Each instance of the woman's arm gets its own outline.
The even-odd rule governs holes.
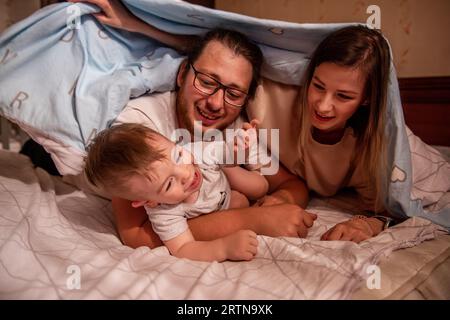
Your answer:
[[[114,0],[69,0],[69,2],[77,3],[78,2],[85,2],[97,5],[103,12],[93,14],[97,19],[97,20],[103,24],[133,32],[140,33],[172,47],[181,52],[186,52],[195,37],[196,36],[180,35],[176,35],[165,32],[154,27],[141,20],[130,12],[120,1]]]
[[[360,242],[376,236],[383,231],[385,226],[385,222],[380,219],[376,217],[369,217],[358,215],[351,219],[340,223],[336,225],[328,230],[321,236],[321,240],[325,240],[329,241],[334,240],[348,241],[352,241],[358,243]],[[396,222],[400,222],[400,220],[395,220],[387,211],[383,211],[383,212],[376,215],[380,216],[384,216],[392,219]]]

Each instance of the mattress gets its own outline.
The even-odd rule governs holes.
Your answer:
[[[320,241],[320,235],[334,224],[349,218],[355,204],[344,198],[328,199],[314,198],[307,209],[319,216],[306,239],[284,237],[276,238],[258,236],[259,244],[256,258],[247,262],[200,262],[172,257],[164,246],[152,250],[146,247],[133,249],[122,244],[115,229],[110,201],[75,188],[33,166],[28,158],[14,152],[0,151],[0,299],[264,299],[385,299],[432,298],[449,299],[448,261],[450,238],[438,226],[419,218],[412,218],[360,244],[342,241]],[[379,281],[371,282],[378,267]]]

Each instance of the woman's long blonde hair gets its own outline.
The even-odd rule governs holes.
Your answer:
[[[389,45],[380,32],[363,26],[350,26],[336,31],[331,34],[320,43],[314,53],[304,76],[300,96],[300,108],[299,112],[300,124],[300,135],[298,141],[299,151],[303,154],[304,147],[308,137],[311,133],[311,125],[308,111],[308,99],[307,95],[316,67],[325,62],[333,63],[342,67],[357,68],[361,70],[366,80],[364,96],[362,101],[367,101],[368,105],[361,105],[348,121],[347,125],[352,127],[357,137],[355,155],[353,159],[354,168],[356,163],[362,162],[364,172],[367,172],[367,184],[375,186],[376,196],[375,208],[381,201],[384,188],[383,183],[386,164],[385,123],[388,85],[391,61]]]

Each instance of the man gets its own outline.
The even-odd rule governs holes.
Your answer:
[[[117,119],[116,123],[135,122],[144,124],[170,138],[174,130],[180,128],[187,129],[193,137],[195,120],[201,122],[203,132],[210,129],[222,130],[228,127],[239,128],[239,116],[249,100],[253,97],[257,86],[262,59],[262,55],[258,47],[238,32],[220,29],[216,29],[208,33],[189,53],[187,60],[182,63],[176,78],[178,91],[152,95],[132,100]],[[267,201],[261,206],[239,209],[232,209],[213,213],[188,220],[189,226],[196,240],[211,240],[224,236],[241,229],[250,229],[259,234],[271,236],[306,236],[308,228],[312,226],[315,216],[306,212],[299,206],[304,203],[289,195],[296,194],[291,191],[304,188],[295,177],[286,172],[276,178],[267,177],[270,185],[271,199],[283,199],[279,201]],[[133,248],[144,245],[152,247],[163,245],[152,229],[147,215],[143,207],[133,208],[128,200],[113,198],[112,202],[118,231],[123,242]],[[99,21],[114,26],[160,38],[162,32],[131,15],[119,2],[103,0],[88,0],[101,8],[104,13],[95,15]],[[185,47],[176,36],[163,34],[168,43],[181,49]]]

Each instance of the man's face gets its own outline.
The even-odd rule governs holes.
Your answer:
[[[209,129],[216,129],[223,130],[233,122],[239,116],[241,109],[232,106],[224,102],[223,97],[225,93],[222,89],[210,96],[206,95],[195,88],[193,84],[195,76],[193,69],[188,65],[178,73],[177,81],[179,87],[180,87],[177,98],[177,114],[180,127],[188,129],[193,134],[194,121],[200,121],[202,124],[202,131],[204,132]],[[218,41],[211,41],[204,49],[202,53],[199,57],[193,64],[197,71],[207,74],[226,86],[248,92],[251,82],[253,69],[251,63],[241,55],[236,55],[227,47],[222,44]]]

